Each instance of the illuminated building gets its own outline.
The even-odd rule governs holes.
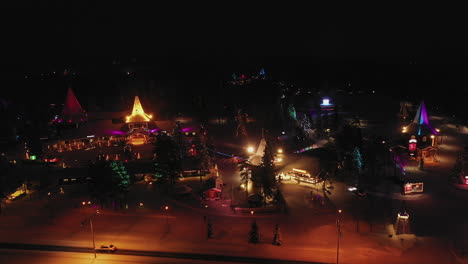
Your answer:
[[[133,145],[142,145],[148,143],[149,125],[151,123],[152,115],[145,113],[142,106],[138,96],[135,96],[134,103],[131,115],[126,117],[126,122],[129,132],[127,136],[127,143]]]
[[[143,128],[147,129],[152,116],[144,112],[138,96],[135,96],[133,108],[131,115],[126,117],[126,122],[128,125],[129,130],[131,130],[139,128]]]

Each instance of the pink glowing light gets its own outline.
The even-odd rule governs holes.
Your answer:
[[[111,130],[107,132],[113,135],[125,135],[126,133],[122,131],[116,130]]]

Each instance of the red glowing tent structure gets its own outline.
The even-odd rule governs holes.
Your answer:
[[[85,111],[81,106],[79,102],[73,92],[71,88],[68,88],[66,99],[62,113],[62,119],[64,123],[77,123],[87,121],[87,115]]]

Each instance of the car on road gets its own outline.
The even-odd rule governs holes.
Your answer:
[[[97,252],[108,253],[114,253],[117,249],[114,245],[110,244],[112,245],[102,245],[94,250]]]
[[[359,197],[365,197],[367,194],[365,190],[363,188],[356,185],[350,185],[352,186],[348,186],[347,190],[350,192],[351,192]]]

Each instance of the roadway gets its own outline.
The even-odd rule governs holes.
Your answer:
[[[98,253],[95,260],[94,254],[92,249],[80,247],[49,245],[19,244],[5,243],[0,243],[0,260],[4,259],[6,263],[30,263],[32,259],[35,264],[39,264],[42,261],[48,261],[44,263],[50,263],[57,262],[57,257],[67,261],[59,263],[88,263],[91,259],[95,263],[114,263],[118,262],[151,263],[223,263],[241,263],[302,264],[324,264],[326,263],[284,260],[279,259],[244,257],[224,255],[208,254],[181,253],[171,252],[119,249],[112,253]],[[132,261],[132,257],[152,257],[147,259],[136,258]],[[63,252],[72,253],[76,254],[63,254]],[[125,259],[121,257],[125,255]]]

